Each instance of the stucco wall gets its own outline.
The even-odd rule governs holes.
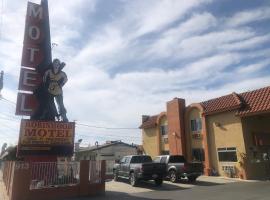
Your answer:
[[[201,118],[201,113],[197,108],[193,108],[190,113],[189,116],[189,136],[191,140],[191,148],[203,148],[202,141],[202,139],[197,139],[192,137],[191,126],[191,120],[192,120],[196,119]]]
[[[84,151],[77,153],[77,160],[84,160],[86,157],[86,161],[92,158],[92,161],[94,156],[95,158],[95,160],[118,160],[127,155],[136,155],[137,153],[136,147],[129,146],[122,144],[115,144],[117,145],[113,145],[95,150],[91,151]]]
[[[186,107],[185,104],[185,99],[175,98],[174,99],[168,102],[167,103],[167,108],[168,128],[168,137],[170,152],[171,155],[186,155],[186,144],[184,139],[185,137],[185,131],[184,133],[185,123],[184,116]]]
[[[143,147],[146,154],[151,156],[152,158],[158,155],[159,155],[158,149],[157,138],[157,132],[158,132],[157,128],[151,128],[147,129],[142,129],[143,141]]]
[[[265,152],[270,152],[270,147],[257,147],[254,145],[253,134],[255,133],[259,133],[270,134],[270,116],[269,114],[267,115],[259,116],[255,116],[242,118],[243,129],[245,141],[246,141],[247,157],[246,163],[247,167],[247,175],[249,179],[264,179],[268,177],[270,177],[270,162],[268,161],[264,161],[262,158],[262,153]]]
[[[123,156],[130,155],[135,155],[137,154],[137,150],[136,150],[135,146],[133,147],[122,144],[117,144],[119,145],[114,145],[104,148],[101,149],[96,151],[98,156],[97,155],[97,160],[120,160]]]
[[[238,173],[243,171],[237,162],[218,162],[218,156],[217,149],[219,148],[232,147],[236,147],[237,153],[237,159],[239,160],[240,156],[238,154],[246,152],[244,142],[242,126],[240,118],[235,116],[235,112],[224,112],[224,113],[212,115],[206,117],[207,129],[208,141],[211,167],[218,171],[219,175],[226,176],[222,169],[222,165],[234,165],[237,169]]]
[[[192,161],[192,149],[195,148],[203,148],[202,141],[202,139],[197,139],[192,137],[191,124],[191,120],[201,118],[201,114],[202,114],[200,110],[195,107],[191,109],[187,115],[187,118],[185,122],[186,143],[187,152],[187,156],[188,160]]]
[[[168,142],[164,142],[164,139],[162,135],[161,137],[160,128],[161,127],[159,127],[159,131],[161,142],[160,140],[161,149],[159,150],[164,151],[169,151],[169,146]],[[165,125],[168,125],[168,123],[166,115],[165,115],[160,119],[160,123],[159,126],[160,126]],[[168,135],[167,136],[168,138]]]

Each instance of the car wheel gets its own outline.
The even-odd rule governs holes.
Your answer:
[[[114,170],[113,175],[113,177],[114,181],[118,181],[119,180],[117,172]]]
[[[171,170],[169,173],[169,177],[171,182],[174,183],[177,181],[177,175],[175,170]]]
[[[157,186],[161,186],[163,182],[163,179],[155,179],[155,185]]]
[[[134,172],[130,173],[130,182],[131,186],[135,187],[137,185],[138,181],[134,173],[132,173]]]
[[[189,176],[191,177],[188,177],[189,182],[195,182],[197,178],[198,177],[193,176]]]

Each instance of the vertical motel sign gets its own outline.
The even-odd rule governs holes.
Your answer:
[[[30,2],[28,2],[26,19],[25,28],[23,50],[22,55],[20,75],[17,99],[16,115],[22,115],[31,116],[37,107],[38,105],[37,101],[33,93],[35,89],[39,86],[42,80],[41,76],[43,75],[44,69],[51,61],[51,56],[50,35],[49,24],[48,5],[47,0],[42,0],[41,5]]]

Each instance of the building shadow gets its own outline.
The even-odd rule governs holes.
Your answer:
[[[191,188],[186,188],[176,185],[171,184],[166,181],[163,181],[163,184],[159,186],[156,186],[154,182],[155,181],[140,181],[136,187],[134,188],[143,188],[148,189],[154,191],[167,191],[182,190],[189,189]],[[129,184],[129,180],[127,179],[121,179],[118,181],[124,183]],[[130,187],[132,187],[131,185]]]
[[[156,186],[154,182],[155,181],[149,181],[145,182],[143,181],[139,183],[137,187],[140,187],[153,190],[156,191],[166,191],[183,190],[189,189],[191,188],[186,188],[182,187],[179,185],[174,185],[169,183],[163,182],[164,183],[160,186]]]
[[[131,195],[127,193],[111,191],[105,191],[107,192],[103,195],[101,195],[93,197],[84,197],[74,198],[62,199],[65,200],[109,200],[118,200],[122,199],[135,200],[149,200],[154,198],[152,198],[140,197]],[[156,197],[156,200],[170,200],[168,199],[157,199]]]
[[[186,179],[180,179],[182,180],[178,181],[178,183],[187,184],[189,184],[199,186],[212,186],[223,185],[226,183],[218,183],[206,181],[198,180],[194,181],[196,182],[191,182]]]

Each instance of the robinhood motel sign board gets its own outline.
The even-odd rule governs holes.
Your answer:
[[[52,155],[65,156],[73,154],[74,128],[74,123],[68,122],[69,123],[61,122],[46,122],[26,120],[22,120],[21,125],[19,143],[18,150],[19,148],[18,154],[19,156],[24,155],[31,155],[35,154],[42,155]]]
[[[42,83],[42,76],[46,68],[51,62],[51,47],[50,34],[49,19],[48,4],[47,0],[41,0],[41,4],[37,4],[30,2],[28,2],[25,28],[24,41],[19,82],[16,111],[16,115],[20,115],[29,116],[33,115],[39,104],[33,93],[38,86]],[[71,156],[73,153],[74,134],[75,130],[74,131],[75,124],[68,122],[55,122],[53,121],[47,122],[28,120],[22,120],[21,123],[20,133],[17,156],[49,155],[62,156]]]

